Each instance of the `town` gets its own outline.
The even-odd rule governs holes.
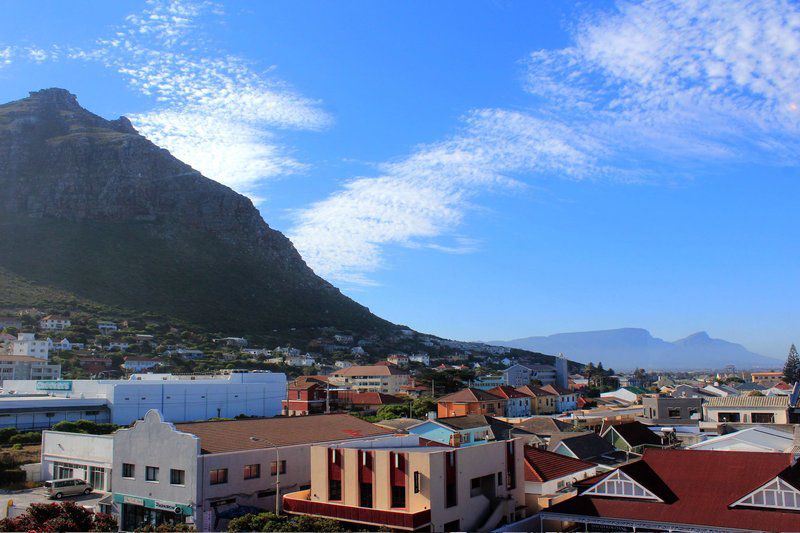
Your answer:
[[[310,338],[275,347],[253,345],[248,337],[217,336],[145,320],[115,320],[81,313],[7,309],[0,318],[0,435],[3,489],[8,493],[3,530],[25,529],[33,506],[52,500],[75,501],[109,530],[138,531],[366,530],[439,531],[745,530],[784,530],[800,517],[800,359],[792,345],[784,368],[753,372],[727,368],[689,372],[605,369],[601,361],[583,363],[499,346],[444,340],[405,329],[362,337],[353,332],[320,331]]]

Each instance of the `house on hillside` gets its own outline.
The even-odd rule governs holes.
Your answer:
[[[517,391],[531,398],[531,414],[536,415],[555,414],[557,411],[557,403],[558,395],[543,389],[543,388],[530,385],[515,388]]]
[[[488,392],[506,400],[505,407],[504,416],[511,418],[516,418],[527,417],[531,415],[531,397],[509,386],[505,385],[488,390]]]
[[[350,388],[362,391],[380,392],[387,394],[397,394],[401,391],[401,387],[409,384],[409,374],[395,365],[382,365],[353,366],[335,371],[329,376],[329,380],[332,385],[338,387]]]
[[[577,403],[578,393],[568,389],[564,389],[552,384],[548,384],[541,387],[541,390],[553,394],[555,398],[555,408],[557,413],[561,413],[577,409]]]
[[[41,318],[39,322],[39,327],[44,330],[55,331],[68,329],[71,325],[70,319],[66,316],[54,314],[50,314]]]

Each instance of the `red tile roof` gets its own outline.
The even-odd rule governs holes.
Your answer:
[[[502,398],[484,390],[473,388],[466,388],[442,397],[437,401],[441,403],[462,403],[481,402],[502,400]]]
[[[378,376],[401,375],[407,374],[407,372],[394,365],[389,364],[387,365],[355,366],[350,367],[336,371],[331,375],[338,376]]]
[[[563,477],[586,470],[596,468],[595,464],[530,446],[525,446],[524,454],[525,462],[525,481],[544,482]]]
[[[338,396],[340,400],[343,400],[353,405],[380,405],[397,404],[404,403],[402,399],[392,395],[378,392],[362,392],[340,391]]]
[[[800,514],[796,512],[753,508],[728,508],[735,502],[779,475],[796,486],[800,486],[800,466],[792,467],[792,454],[751,452],[685,450],[650,448],[646,450],[641,460],[619,468],[626,474],[663,498],[664,503],[615,497],[578,496],[549,508],[546,512],[608,518],[613,518],[725,528],[776,531],[795,530],[800,522]]]
[[[517,388],[516,390],[528,396],[532,397],[555,396],[553,393],[538,387],[526,385]]]
[[[554,395],[566,395],[573,394],[573,392],[567,389],[563,389],[551,384],[541,387],[541,389]]]
[[[506,385],[502,385],[489,390],[488,392],[497,396],[504,398],[529,398],[529,395],[519,391],[510,386]]]
[[[208,454],[267,448],[275,446],[288,446],[328,442],[393,434],[393,432],[347,414],[327,414],[306,416],[197,422],[173,424],[178,431],[193,434],[199,437],[202,453]]]

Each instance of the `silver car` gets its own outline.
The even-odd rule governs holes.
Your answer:
[[[93,490],[93,486],[82,479],[76,478],[66,478],[68,479],[50,480],[44,483],[45,490],[49,498],[61,499],[62,497],[83,494],[89,495]]]

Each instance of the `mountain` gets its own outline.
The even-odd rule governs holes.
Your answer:
[[[316,275],[285,236],[267,225],[249,199],[208,178],[138,134],[126,117],[108,121],[82,108],[74,95],[60,88],[32,92],[28,98],[0,105],[0,286],[13,289],[0,295],[0,306],[29,307],[34,293],[51,302],[76,302],[158,313],[217,331],[260,333],[276,328],[325,326],[362,331],[393,327]]]
[[[606,368],[625,369],[640,367],[647,369],[676,369],[721,368],[730,364],[741,368],[764,367],[774,368],[782,365],[781,361],[751,352],[741,345],[718,339],[713,339],[705,332],[696,333],[685,338],[670,342],[652,336],[648,330],[637,328],[619,329],[556,334],[548,336],[530,337],[506,341],[492,341],[491,344],[547,353],[564,353],[572,359],[589,363],[602,361]]]

